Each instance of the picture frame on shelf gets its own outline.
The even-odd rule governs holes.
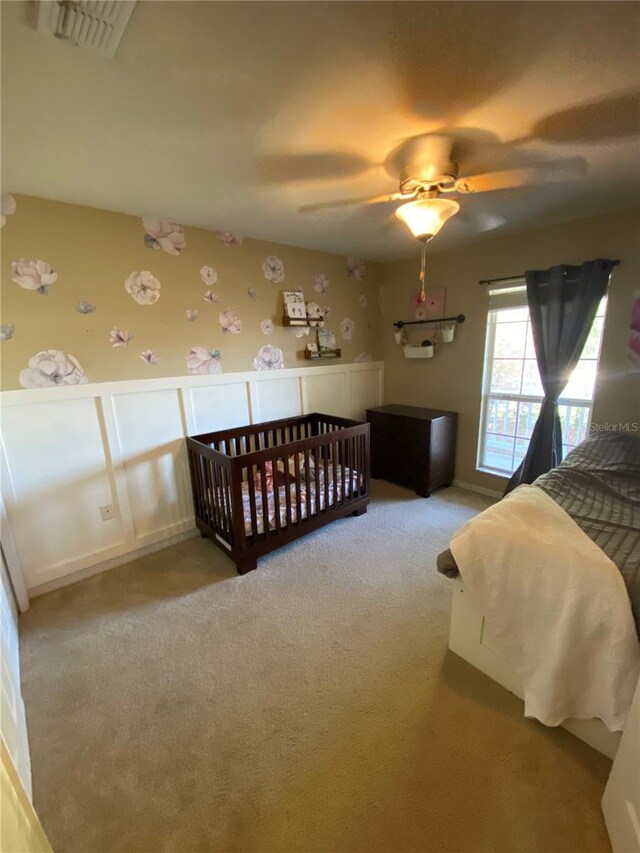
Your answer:
[[[283,303],[285,316],[292,320],[303,321],[307,321],[307,315],[304,294],[299,291],[285,291],[283,294]]]
[[[336,340],[335,333],[328,329],[324,328],[319,328],[317,331],[317,342],[320,353],[332,352],[336,350]]]

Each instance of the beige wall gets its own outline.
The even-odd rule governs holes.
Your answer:
[[[1,389],[20,388],[19,375],[35,353],[52,348],[74,355],[91,382],[187,374],[186,357],[193,345],[221,351],[224,372],[253,370],[253,360],[261,346],[271,344],[283,350],[285,367],[304,366],[303,350],[312,337],[296,339],[290,330],[282,327],[281,291],[302,288],[306,299],[331,306],[327,327],[335,332],[346,363],[370,356],[377,360],[382,356],[379,290],[384,278],[381,266],[366,263],[364,281],[348,274],[345,257],[244,238],[242,246],[227,247],[210,231],[185,226],[186,245],[177,256],[145,246],[143,222],[137,217],[17,195],[17,211],[8,218],[1,232],[2,264],[2,324],[16,326],[12,338],[1,343]],[[24,288],[12,280],[12,261],[21,258],[46,260],[58,275],[47,296]],[[125,291],[124,282],[132,271],[150,270],[161,283],[161,298],[153,305],[140,305]],[[265,280],[261,263],[272,254],[284,261],[285,279],[281,284]],[[243,324],[239,335],[223,332],[218,312],[235,308]],[[113,326],[134,333],[129,345],[114,348],[108,339]],[[218,272],[218,281],[209,287],[201,281],[200,268],[211,265]],[[314,291],[312,275],[325,272],[330,284],[325,294]],[[345,317],[354,321],[355,330],[351,340],[342,338],[339,325]],[[149,365],[139,358],[142,350],[155,349],[159,362]],[[91,314],[77,313],[76,306],[82,299],[98,306]],[[208,288],[222,297],[219,304],[207,304],[202,297]],[[272,335],[264,335],[260,322],[270,318],[276,326]],[[199,319],[188,323],[184,311],[198,308]],[[247,294],[250,287],[256,291],[255,300]]]
[[[577,263],[598,257],[618,258],[622,263],[613,270],[594,411],[594,423],[640,421],[640,373],[633,373],[625,351],[634,290],[640,286],[640,211],[629,211],[539,229],[442,252],[429,253],[427,267],[427,286],[446,287],[446,315],[464,313],[468,320],[457,330],[455,342],[441,346],[435,357],[428,361],[408,361],[394,341],[392,321],[414,319],[409,303],[411,293],[418,289],[419,257],[386,265],[387,320],[384,331],[385,401],[433,407],[458,411],[459,419],[456,476],[459,480],[490,489],[503,489],[505,480],[475,470],[488,296],[486,287],[480,286],[477,280],[523,273],[526,269],[547,267],[561,263]],[[409,333],[412,344],[428,336],[425,326]]]

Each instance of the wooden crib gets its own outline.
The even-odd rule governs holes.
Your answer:
[[[337,518],[365,513],[370,499],[370,477],[369,424],[313,412],[307,415],[261,423],[190,437],[187,441],[196,523],[203,537],[208,537],[231,557],[241,575],[255,568],[259,557]]]

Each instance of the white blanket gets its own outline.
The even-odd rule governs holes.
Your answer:
[[[534,717],[546,725],[555,726],[570,718],[585,719],[600,718],[611,732],[623,729],[640,669],[640,648],[627,592],[621,574],[613,563],[551,498],[535,486],[521,486],[500,502],[474,518],[458,531],[450,546],[464,583],[483,605],[483,613],[494,634],[511,650],[510,658],[523,684],[526,717]]]

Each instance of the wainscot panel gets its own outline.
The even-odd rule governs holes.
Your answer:
[[[3,465],[2,490],[8,524],[16,548],[8,560],[12,577],[22,577],[31,595],[68,583],[195,533],[184,439],[188,435],[314,411],[363,418],[365,408],[382,405],[383,362],[368,362],[260,372],[138,380],[3,392],[0,396],[3,422]]]

